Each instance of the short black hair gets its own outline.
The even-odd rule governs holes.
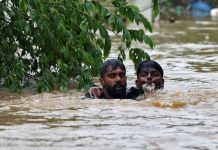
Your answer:
[[[162,67],[159,65],[160,64],[155,61],[151,60],[147,60],[145,61],[140,62],[140,63],[137,68],[137,75],[138,77],[143,68],[153,68],[160,72],[162,78],[164,73]]]
[[[112,70],[114,70],[118,68],[118,67],[124,71],[126,74],[126,69],[122,61],[121,61],[117,59],[110,59],[106,61],[101,65],[100,70],[100,77],[103,77],[108,70],[110,66]]]

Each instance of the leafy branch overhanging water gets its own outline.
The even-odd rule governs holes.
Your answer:
[[[141,49],[137,48],[131,48],[131,41],[136,41],[143,42],[153,48],[154,44],[152,40],[146,33],[146,31],[152,32],[152,25],[140,12],[139,8],[126,2],[126,0],[115,0],[102,2],[94,0],[43,0],[20,0],[16,1],[6,0],[0,0],[0,42],[1,46],[0,55],[0,75],[1,87],[9,88],[12,91],[19,91],[24,87],[29,87],[31,83],[30,81],[33,80],[37,83],[38,92],[52,91],[55,87],[63,91],[67,91],[72,80],[78,89],[83,89],[89,86],[92,82],[92,78],[98,75],[100,64],[109,56],[111,48],[111,37],[108,30],[121,39],[118,58],[124,60],[126,57],[125,51],[128,50],[130,58],[136,64],[143,59],[149,59],[149,55]],[[127,22],[132,22],[143,25],[144,29],[127,29]],[[156,17],[159,11],[159,0],[153,0],[153,13]]]

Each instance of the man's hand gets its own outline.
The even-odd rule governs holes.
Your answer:
[[[86,97],[95,98],[100,98],[102,95],[102,91],[103,93],[102,88],[96,86],[94,87],[89,88],[88,92],[86,93]]]

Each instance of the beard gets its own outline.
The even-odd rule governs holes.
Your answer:
[[[106,85],[105,87],[108,92],[109,95],[113,98],[117,99],[121,98],[125,95],[126,91],[126,84],[127,86],[126,82],[123,86],[120,82],[118,82],[112,87]]]

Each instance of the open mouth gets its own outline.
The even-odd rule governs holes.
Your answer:
[[[121,85],[115,85],[114,89],[120,91],[124,89],[125,88]]]
[[[123,87],[115,87],[115,90],[123,90]]]

